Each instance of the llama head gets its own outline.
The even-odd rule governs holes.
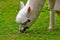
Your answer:
[[[26,7],[26,5],[25,7],[23,2],[20,2],[21,6],[21,9],[18,14],[16,18],[16,22],[20,24],[22,25],[20,26],[24,25],[25,28],[26,26],[30,21],[30,17],[31,7],[29,6]]]

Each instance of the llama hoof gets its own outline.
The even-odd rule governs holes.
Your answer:
[[[28,27],[24,27],[26,28],[22,28],[21,27],[20,32],[23,33],[27,30],[26,29],[30,28]]]
[[[50,26],[47,28],[50,30],[54,29]]]

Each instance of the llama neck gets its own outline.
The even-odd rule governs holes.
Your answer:
[[[36,11],[40,11],[39,10],[42,5],[44,1],[45,0],[28,0],[26,6],[26,7],[30,6],[32,9],[32,10]]]
[[[26,7],[27,9],[29,5],[31,8],[31,12],[30,13],[31,15],[30,16],[31,22],[30,22],[26,25],[30,26],[31,26],[31,25],[36,19],[39,15],[40,13],[38,12],[40,12],[42,8],[44,3],[46,0],[28,0],[27,5],[26,3]]]
[[[46,0],[28,0],[27,5],[26,3],[26,7],[27,9],[29,5],[31,8],[32,9],[30,15],[31,13],[30,18],[31,20],[35,20],[38,16],[40,11],[41,11],[42,8],[44,3]]]

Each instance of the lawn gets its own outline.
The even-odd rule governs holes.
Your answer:
[[[50,31],[49,29],[48,31],[49,21],[49,13],[50,9],[48,7],[48,2],[46,2],[41,12],[41,13],[36,21],[31,27],[31,28],[25,31],[28,33],[20,33],[18,29],[18,25],[15,21],[16,16],[20,8],[20,0],[0,0],[0,40],[60,40],[60,18],[57,14],[55,15],[56,19],[56,27],[55,28],[57,29]],[[26,0],[23,0],[24,3],[26,3]]]

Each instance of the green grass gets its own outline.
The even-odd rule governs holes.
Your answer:
[[[60,16],[59,18],[56,13],[56,19],[57,23],[56,21],[56,27],[54,28],[58,28],[57,29],[50,31],[47,29],[49,25],[49,10],[47,2],[45,4],[42,10],[40,15],[36,21],[32,26],[30,29],[26,30],[27,33],[20,33],[18,30],[18,25],[15,21],[16,16],[20,8],[20,0],[0,0],[0,40],[60,40],[60,18],[59,20]],[[26,3],[26,0],[23,1]]]

